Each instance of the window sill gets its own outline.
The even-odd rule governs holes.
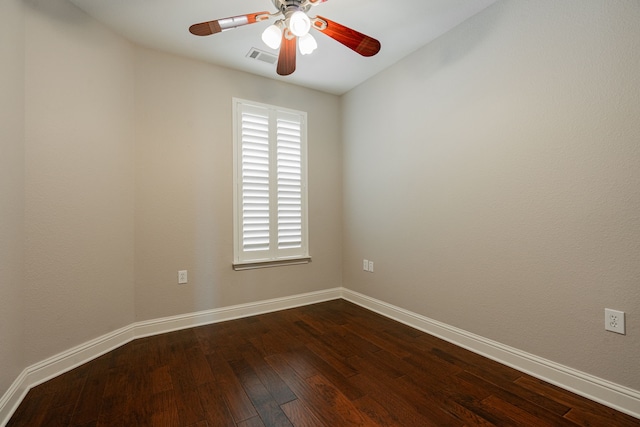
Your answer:
[[[284,259],[280,260],[258,261],[253,262],[253,261],[238,263],[233,263],[233,269],[236,271],[250,270],[253,269],[266,268],[282,266],[294,265],[307,264],[311,262],[311,256],[307,257],[300,257]]]

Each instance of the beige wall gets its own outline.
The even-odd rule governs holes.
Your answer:
[[[63,1],[31,2],[26,18],[26,146],[25,203],[26,249],[25,323],[25,364],[31,364],[133,322],[134,167],[133,154],[134,78],[132,46],[103,28]]]
[[[23,219],[24,201],[24,17],[20,0],[5,0],[0,3],[0,172],[0,397],[23,369],[23,341],[22,302],[24,247],[24,223]]]
[[[137,321],[298,294],[341,286],[341,179],[340,109],[338,97],[239,72],[144,49],[137,49],[136,54],[136,252],[135,310]],[[309,118],[309,138],[310,250],[313,260],[311,264],[235,272],[231,267],[233,258],[232,175],[232,97],[237,97],[305,111]],[[189,284],[177,285],[177,272],[180,268],[188,270]]]
[[[502,1],[344,96],[344,283],[346,287],[497,341],[639,390],[640,318],[640,77],[640,7],[633,1]],[[604,307],[626,311],[628,332],[626,337],[604,331]],[[375,274],[361,272],[363,257],[375,261]]]

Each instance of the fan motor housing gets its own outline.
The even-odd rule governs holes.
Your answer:
[[[285,15],[289,12],[290,13],[300,10],[300,11],[307,12],[310,6],[310,4],[303,6],[304,0],[271,0],[276,8]]]

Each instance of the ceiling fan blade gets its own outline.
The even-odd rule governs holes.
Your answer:
[[[190,26],[189,31],[193,34],[199,36],[206,36],[241,26],[256,23],[268,19],[270,14],[266,11],[248,14],[221,19],[194,24]]]
[[[312,19],[312,23],[313,27],[358,53],[363,56],[369,57],[375,55],[380,51],[381,45],[379,41],[373,38],[347,27],[323,17],[319,16]]]
[[[279,75],[286,76],[292,74],[296,68],[296,50],[297,38],[290,33],[287,28],[283,33],[277,67],[277,72]]]

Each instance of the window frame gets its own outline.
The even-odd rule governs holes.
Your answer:
[[[308,231],[308,156],[307,113],[302,111],[233,97],[233,239],[234,251],[233,266],[234,270],[242,270],[277,266],[282,265],[304,264],[310,262]],[[269,248],[265,250],[245,250],[243,190],[244,188],[243,171],[243,111],[263,110],[268,112],[268,159],[269,181]],[[278,193],[282,188],[278,183],[278,120],[286,120],[282,118],[299,118],[300,134],[300,247],[283,249],[278,247]]]

